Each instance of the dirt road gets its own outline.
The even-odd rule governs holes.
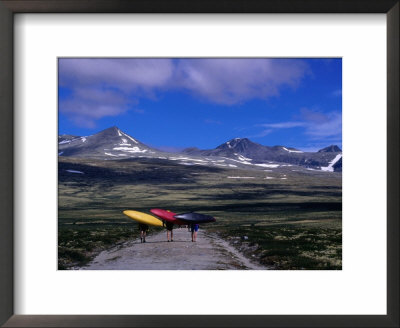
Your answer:
[[[166,231],[154,235],[148,236],[145,243],[140,243],[140,239],[126,243],[102,252],[91,262],[86,266],[79,269],[94,270],[222,270],[251,269],[264,270],[268,268],[252,262],[223,240],[219,238],[215,235],[209,234],[201,230],[198,233],[197,242],[191,242],[191,234],[184,228],[179,229],[174,229],[174,242],[167,242]]]

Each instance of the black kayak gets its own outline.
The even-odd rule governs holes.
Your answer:
[[[216,220],[215,218],[211,216],[198,213],[190,212],[191,213],[186,213],[174,215],[175,218],[186,222],[195,224],[195,223],[199,224],[211,222],[215,222]]]

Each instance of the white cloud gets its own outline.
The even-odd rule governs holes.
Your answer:
[[[126,111],[133,99],[148,98],[154,99],[158,91],[175,90],[189,92],[191,95],[212,103],[229,105],[241,103],[253,99],[266,99],[273,96],[278,96],[281,88],[289,87],[296,88],[308,71],[308,67],[306,63],[300,60],[280,59],[143,59],[61,58],[59,62],[59,85],[71,91],[71,96],[66,100],[60,101],[60,111],[68,116],[72,120],[80,124],[88,119],[88,125],[94,125],[95,121],[106,116],[118,115]]]
[[[307,123],[303,122],[281,122],[279,123],[273,123],[261,124],[261,126],[273,129],[284,129],[289,128],[302,127],[307,125]]]
[[[331,112],[326,115],[327,119],[325,122],[320,122],[316,123],[312,122],[307,125],[306,134],[318,139],[319,138],[340,138],[342,134],[342,116],[340,112]]]
[[[335,111],[327,113],[317,112],[309,110],[302,110],[303,121],[290,121],[274,123],[268,123],[257,125],[268,129],[255,136],[262,137],[275,131],[285,129],[297,128],[299,127],[304,129],[304,134],[308,135],[311,139],[332,140],[341,140],[342,132],[342,115],[340,111]]]
[[[121,59],[81,58],[64,58],[59,60],[59,68],[60,84],[65,86],[74,87],[102,87],[106,86],[121,90],[129,91],[136,89],[151,89],[155,87],[165,86],[171,78],[173,73],[173,64],[171,59]]]
[[[307,72],[308,68],[306,64],[300,60],[270,59],[193,59],[191,60],[182,60],[178,62],[176,76],[177,76],[178,86],[188,90],[195,95],[203,98],[211,102],[222,104],[234,104],[256,98],[261,99],[279,95],[280,88],[285,87],[296,87]]]
[[[117,116],[127,111],[130,105],[124,95],[119,92],[110,90],[99,90],[86,88],[88,89],[78,89],[71,98],[59,101],[59,107],[60,111],[73,121],[77,125],[82,127],[95,128],[95,121],[106,116]]]

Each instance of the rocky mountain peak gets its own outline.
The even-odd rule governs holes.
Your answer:
[[[342,150],[336,145],[331,145],[329,146],[319,150],[318,152],[320,153],[323,152],[341,152]]]
[[[91,157],[92,158],[103,158],[107,159],[112,158],[135,157],[145,154],[154,154],[155,150],[135,139],[115,126],[114,126],[98,132],[94,135],[59,141],[59,156]]]
[[[217,149],[228,149],[239,150],[243,150],[246,148],[247,148],[252,145],[257,145],[254,143],[246,138],[234,138],[217,147]]]
[[[118,127],[114,126],[109,128],[108,128],[97,133],[97,135],[106,136],[121,136],[121,131]]]

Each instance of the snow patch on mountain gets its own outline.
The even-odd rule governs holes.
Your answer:
[[[73,139],[69,140],[64,140],[60,142],[59,141],[59,145],[70,143]]]
[[[242,155],[235,153],[233,154],[237,156],[239,160],[244,161],[252,161],[252,159],[245,157]]]
[[[186,165],[206,165],[206,163],[189,162],[179,162],[179,164]]]
[[[249,165],[253,165],[253,163],[247,161],[241,160],[237,160],[229,158],[224,157],[227,159],[227,160],[237,162],[243,164]]]
[[[329,161],[329,165],[326,167],[321,167],[322,172],[323,171],[330,172],[334,172],[334,168],[333,167],[337,161],[338,162],[342,157],[342,154],[338,154],[330,163]]]
[[[80,171],[74,170],[65,170],[70,173],[80,174],[84,174],[85,173]]]
[[[114,147],[113,150],[117,150],[126,152],[131,153],[144,153],[148,151],[147,149],[141,149],[138,147]]]
[[[124,138],[121,138],[122,141],[123,142],[118,145],[123,146],[132,146],[129,142],[128,144],[128,140]]]
[[[169,160],[190,160],[190,158],[186,157],[169,157]]]
[[[201,159],[197,159],[191,158],[189,159],[196,162],[200,162],[207,163],[207,161]]]
[[[117,155],[105,152],[104,154],[106,155],[115,157],[128,156],[127,154],[117,154]]]
[[[262,167],[273,168],[277,168],[281,165],[277,164],[254,164],[254,165]]]
[[[282,149],[290,153],[303,153],[303,151],[295,150],[291,150],[285,147],[282,147]]]
[[[128,135],[123,132],[118,130],[119,132],[120,133],[121,133],[126,137],[135,143],[138,144],[138,141],[137,141]]]

